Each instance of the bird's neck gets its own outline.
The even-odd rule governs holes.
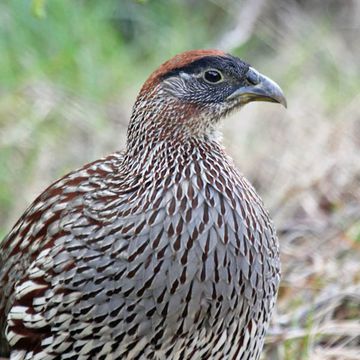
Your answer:
[[[177,167],[185,167],[196,162],[215,162],[221,164],[229,161],[225,151],[218,139],[194,137],[190,137],[180,140],[176,138],[171,139],[167,138],[161,139],[154,138],[146,143],[138,143],[126,150],[124,159],[129,172],[137,174],[148,174],[156,172],[161,176],[162,169],[174,169],[170,171],[177,171]]]
[[[212,122],[206,116],[204,112],[192,105],[179,103],[176,99],[161,97],[161,91],[157,90],[156,95],[139,96],[134,106],[133,113],[129,125],[125,160],[130,168],[137,167],[138,172],[147,171],[149,167],[161,163],[165,166],[171,166],[174,161],[185,160],[196,153],[201,154],[205,156],[211,152],[217,153],[221,156],[226,156],[221,143],[221,134],[217,128],[217,124]]]

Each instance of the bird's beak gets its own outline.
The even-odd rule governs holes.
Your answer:
[[[240,87],[233,92],[227,99],[228,100],[239,98],[241,104],[246,104],[250,102],[257,101],[275,102],[281,104],[285,107],[287,107],[286,99],[280,87],[273,81],[269,78],[261,74],[257,71],[251,67],[250,67],[246,75],[249,85],[244,86]]]

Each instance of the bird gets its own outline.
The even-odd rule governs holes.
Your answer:
[[[279,242],[271,219],[255,189],[238,170],[222,144],[219,124],[229,114],[254,101],[272,102],[286,106],[286,99],[279,85],[239,58],[220,50],[188,50],[165,62],[148,77],[137,96],[129,123],[125,148],[86,165],[54,182],[29,206],[0,245],[0,356],[14,360],[109,359],[228,359],[255,360],[259,359],[277,296],[280,280]]]

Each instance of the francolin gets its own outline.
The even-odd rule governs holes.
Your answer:
[[[269,101],[286,105],[284,96],[278,85],[238,58],[217,50],[196,50],[183,53],[164,63],[148,78],[137,97],[129,124],[126,148],[82,167],[53,183],[29,207],[0,245],[0,356],[18,360],[96,359],[100,360],[131,359],[229,359],[254,360],[259,359],[280,282],[279,246],[275,231],[261,200],[251,185],[238,171],[220,143],[218,124],[226,115],[252,101]]]

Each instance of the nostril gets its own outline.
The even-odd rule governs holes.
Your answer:
[[[247,80],[249,84],[253,85],[257,85],[259,82],[259,73],[250,67],[246,75],[246,80]]]

